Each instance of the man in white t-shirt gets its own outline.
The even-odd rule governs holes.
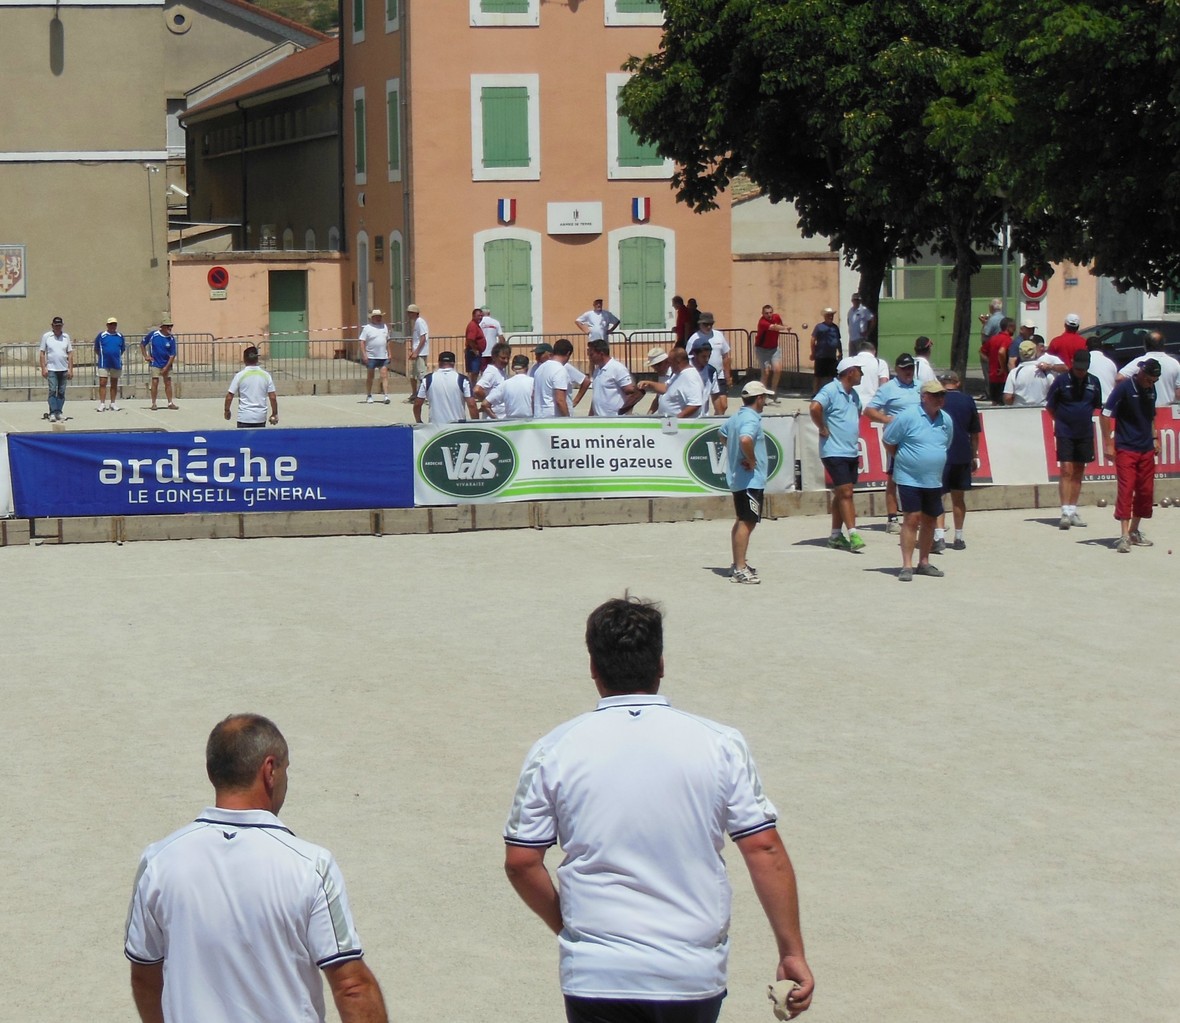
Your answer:
[[[929,337],[923,335],[916,338],[914,345],[915,371],[915,383],[919,388],[925,383],[935,381],[937,377],[931,362],[933,343]]]
[[[870,339],[861,342],[859,351],[854,357],[855,364],[862,370],[861,382],[853,387],[861,399],[861,407],[866,408],[882,384],[888,382],[890,375],[888,363],[878,357],[876,344]]]
[[[1100,340],[1095,337],[1089,337],[1087,341],[1087,349],[1090,353],[1091,359],[1089,372],[1099,380],[1102,391],[1102,398],[1104,403],[1109,396],[1117,381],[1119,371],[1116,362],[1103,352]]]
[[[678,418],[695,418],[707,401],[700,374],[691,364],[686,349],[674,348],[669,357],[672,375],[659,398],[657,412],[660,416]]]
[[[698,344],[692,349],[691,362],[693,367],[701,377],[703,401],[697,415],[702,418],[709,414],[711,402],[716,415],[722,415],[716,410],[722,397],[718,381],[718,372],[710,360],[711,352],[711,346],[707,341]]]
[[[561,417],[569,417],[569,378],[564,365],[553,358],[554,350],[548,343],[542,342],[534,348],[536,363],[531,372],[534,381],[533,416],[538,419]]]
[[[279,728],[261,715],[243,714],[228,717],[213,729],[206,746],[206,770],[215,791],[215,803],[189,824],[144,851],[137,872],[125,931],[125,954],[130,962],[132,995],[142,1021],[287,1020],[324,1021],[326,1017],[321,976],[326,977],[342,1023],[385,1023],[387,1017],[379,985],[365,962],[340,871],[330,851],[295,837],[278,817],[288,789],[289,751]]]
[[[234,396],[238,398],[237,428],[264,428],[267,421],[267,411],[269,402],[270,415],[269,420],[272,425],[277,425],[279,419],[276,389],[271,375],[259,365],[259,349],[251,344],[243,352],[243,367],[233,378],[226,394],[224,404],[224,419],[229,420],[231,416],[231,407]]]
[[[591,385],[590,377],[571,362],[573,351],[573,345],[568,339],[562,338],[555,342],[553,348],[553,358],[565,367],[569,383],[568,400],[570,417],[575,415],[574,411]]]
[[[603,298],[594,299],[593,308],[576,318],[575,325],[591,340],[608,340],[610,335],[620,324],[620,319],[608,310],[604,309]]]
[[[500,341],[492,347],[490,356],[473,389],[473,395],[479,407],[498,385],[504,382],[511,355],[510,346]],[[494,418],[502,418],[504,414],[502,405],[492,404],[491,411]],[[526,357],[525,361],[526,367],[528,361]]]
[[[41,373],[48,385],[48,418],[50,422],[61,422],[67,382],[73,375],[72,341],[69,334],[64,331],[63,317],[53,316],[51,323],[51,330],[43,334],[39,347],[39,358]]]
[[[528,373],[529,361],[526,355],[518,355],[512,358],[511,375],[493,388],[481,405],[481,409],[495,419],[514,418],[532,418],[533,412],[534,379]]]
[[[794,1016],[808,1009],[814,986],[801,935],[795,873],[776,826],[778,812],[765,794],[748,745],[738,730],[673,708],[658,692],[664,672],[662,613],[654,604],[618,597],[593,610],[585,631],[592,678],[600,698],[595,710],[563,723],[536,742],[525,758],[504,831],[506,876],[521,899],[557,936],[560,980],[568,1023],[662,1021],[715,1023],[726,991],[732,895],[721,853],[727,835],[741,854],[776,941],[777,975],[800,986],[787,997],[786,1013]],[[555,884],[545,864],[546,851],[557,844],[565,851]]]
[[[1131,360],[1117,373],[1116,382],[1135,376],[1143,362],[1150,358],[1154,359],[1160,364],[1161,374],[1155,384],[1157,409],[1167,407],[1175,403],[1180,395],[1180,362],[1165,352],[1163,336],[1159,331],[1152,331],[1148,336],[1145,345],[1145,354]],[[1094,361],[1092,356],[1091,367]]]
[[[1021,342],[1018,351],[1020,362],[1014,369],[1010,371],[1004,385],[1003,398],[1005,404],[1015,407],[1041,407],[1045,406],[1049,388],[1052,382],[1051,374],[1038,362],[1038,348],[1043,352],[1043,344],[1039,346],[1031,340]]]
[[[725,415],[728,407],[727,392],[732,375],[730,355],[731,347],[721,331],[714,329],[714,314],[707,311],[701,311],[698,331],[690,337],[685,347],[690,356],[695,348],[706,341],[711,347],[710,364],[716,369],[720,398],[715,404],[716,415]]]
[[[502,324],[494,318],[488,310],[484,309],[482,317],[479,324],[484,334],[484,342],[483,357],[485,368],[492,355],[493,349],[498,344],[503,342]]]
[[[422,423],[421,412],[424,402],[430,402],[430,423],[435,424],[446,424],[462,422],[476,418],[476,407],[468,377],[455,369],[456,359],[455,352],[445,351],[440,353],[438,369],[424,376],[414,400],[413,411],[415,422]]]
[[[609,344],[606,340],[589,341],[587,348],[588,358],[592,367],[591,380],[592,393],[591,400],[591,415],[599,417],[613,417],[629,413],[642,396],[626,366],[611,356]]]
[[[407,319],[410,324],[411,331],[408,343],[410,347],[407,356],[407,375],[410,381],[410,397],[406,401],[413,401],[418,391],[421,382],[427,374],[428,370],[427,366],[430,353],[428,324],[420,314],[419,306],[410,303],[407,307]]]
[[[380,392],[386,405],[390,403],[388,388],[388,368],[390,357],[388,325],[384,322],[382,309],[373,309],[370,314],[369,322],[360,330],[359,339],[363,346],[366,362],[367,377],[366,381],[367,403],[373,403],[373,383],[375,374],[379,372]]]

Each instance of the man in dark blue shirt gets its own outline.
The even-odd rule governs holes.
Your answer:
[[[975,400],[961,389],[961,379],[955,371],[947,371],[937,376],[947,391],[943,409],[952,420],[954,430],[943,473],[943,493],[950,493],[955,534],[953,544],[953,550],[965,550],[964,528],[966,511],[965,491],[972,488],[972,473],[978,462],[978,454],[981,431],[981,421]],[[932,553],[941,554],[945,549],[945,515],[940,515],[936,524]]]
[[[1070,372],[1057,374],[1047,394],[1046,407],[1053,418],[1057,458],[1060,470],[1059,491],[1061,506],[1060,529],[1086,525],[1078,513],[1077,508],[1085,468],[1095,457],[1093,415],[1102,407],[1101,382],[1089,372],[1091,357],[1089,351],[1082,350],[1073,354]]]
[[[1121,523],[1121,534],[1116,546],[1118,553],[1129,553],[1131,546],[1152,546],[1152,542],[1139,530],[1141,519],[1152,517],[1155,459],[1159,452],[1159,439],[1155,421],[1156,396],[1155,383],[1162,371],[1159,361],[1149,358],[1142,362],[1134,376],[1115,385],[1103,409],[1101,421],[1106,459],[1114,461],[1116,468],[1117,492],[1115,516]]]
[[[813,328],[810,356],[813,363],[814,383],[814,394],[826,384],[835,378],[837,365],[842,356],[842,339],[840,329],[834,322],[835,310],[830,307],[823,309],[823,320]]]

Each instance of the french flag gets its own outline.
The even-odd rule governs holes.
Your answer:
[[[508,224],[514,222],[516,218],[516,199],[512,198],[500,198],[498,201],[498,222]]]
[[[639,223],[645,223],[650,220],[651,210],[651,201],[650,197],[636,197],[632,199],[632,220]]]

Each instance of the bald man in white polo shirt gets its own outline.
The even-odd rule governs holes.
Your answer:
[[[715,1023],[726,989],[731,892],[721,854],[727,833],[743,856],[777,942],[777,978],[799,983],[787,1006],[794,1016],[808,1008],[815,985],[804,955],[793,866],[776,829],[777,811],[766,797],[745,740],[737,730],[673,709],[658,692],[663,674],[662,614],[654,604],[615,598],[596,609],[588,619],[586,634],[591,674],[601,698],[595,710],[563,724],[535,744],[525,761],[505,830],[506,872],[519,897],[558,935],[561,984],[569,1023]],[[544,863],[546,850],[557,843],[565,850],[555,885]]]
[[[286,741],[273,723],[258,714],[229,716],[212,730],[206,748],[207,773],[215,789],[215,805],[204,810],[196,820],[146,849],[139,864],[126,927],[125,953],[131,964],[131,987],[136,1006],[143,1023],[214,1023],[218,1021],[324,1021],[326,1017],[320,971],[326,976],[342,1023],[386,1023],[387,1017],[378,982],[365,964],[340,871],[329,851],[295,837],[277,817],[286,796],[289,756]]]

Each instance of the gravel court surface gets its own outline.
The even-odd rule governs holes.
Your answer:
[[[662,601],[667,613],[665,694],[678,706],[738,726],[749,738],[800,877],[805,935],[819,987],[809,1019],[1058,1023],[1111,1010],[1129,1021],[1173,1021],[1180,996],[1177,703],[1166,640],[1180,516],[1162,508],[1147,526],[1157,546],[1116,556],[1109,509],[1081,508],[1091,527],[1062,533],[1048,510],[969,515],[966,550],[937,558],[947,577],[898,584],[896,539],[870,527],[863,556],[825,550],[826,517],[784,519],[759,526],[750,549],[765,583],[747,588],[727,582],[729,524],[721,521],[475,534],[25,547],[0,550],[4,570],[6,770],[11,790],[0,849],[14,889],[5,915],[13,941],[0,985],[0,1020],[133,1020],[121,943],[127,901],[140,849],[195,816],[211,798],[201,759],[209,727],[226,713],[250,709],[272,715],[289,739],[293,761],[285,823],[337,853],[368,954],[395,1020],[548,1023],[562,1019],[554,941],[503,880],[501,829],[521,761],[532,740],[595,702],[581,636],[589,609],[626,589]],[[765,992],[775,960],[770,934],[735,850],[726,850],[736,890],[729,994],[721,1020],[772,1020]]]

